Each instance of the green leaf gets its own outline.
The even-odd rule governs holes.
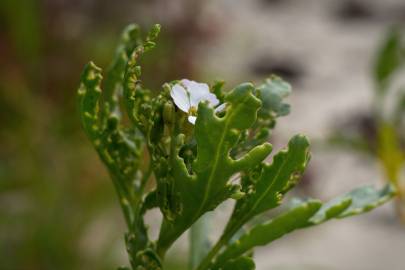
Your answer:
[[[380,190],[370,187],[364,187],[356,189],[344,195],[334,199],[324,204],[317,200],[310,200],[300,203],[295,203],[292,209],[276,217],[267,223],[255,226],[237,240],[229,245],[218,257],[215,264],[217,267],[224,264],[227,261],[242,255],[250,250],[254,247],[268,244],[286,234],[298,229],[320,224],[333,218],[342,218],[367,212],[377,207],[386,202],[395,195],[395,191],[392,185],[388,185]]]
[[[244,235],[239,240],[228,246],[222,254],[220,254],[216,261],[215,266],[221,266],[229,260],[236,258],[251,250],[253,247],[265,245],[295,230],[303,227],[307,225],[309,219],[318,211],[321,206],[321,202],[317,200],[309,200],[276,217],[267,223],[256,226]]]
[[[154,42],[157,38],[160,32],[161,27],[159,24],[155,24],[151,29],[148,34],[145,42],[144,47],[145,51],[148,51],[152,49],[156,46],[156,43]]]
[[[101,158],[109,169],[111,174],[116,178],[123,178],[132,181],[137,171],[139,163],[139,157],[141,153],[142,145],[140,136],[134,129],[125,129],[119,126],[119,118],[115,115],[110,116],[105,127],[100,124],[100,100],[102,92],[100,87],[102,78],[100,69],[91,62],[85,67],[78,92],[78,99],[80,114],[82,120],[82,124],[86,133],[96,148]]]
[[[102,78],[100,69],[91,62],[84,69],[78,92],[78,97],[79,109],[83,127],[87,135],[92,142],[98,153],[101,159],[107,167],[115,185],[128,225],[131,226],[134,218],[132,203],[139,200],[140,195],[132,190],[138,171],[142,146],[141,136],[136,130],[130,129],[125,129],[119,126],[119,119],[117,115],[112,115],[107,119],[105,127],[101,122],[100,115],[100,101],[102,92],[100,87]]]
[[[142,40],[140,36],[140,30],[139,26],[134,24],[130,24],[123,31],[119,45],[117,47],[114,58],[112,62],[107,70],[107,74],[106,79],[104,83],[104,90],[103,96],[106,103],[109,106],[108,111],[117,113],[116,108],[118,104],[118,95],[122,88],[123,81],[124,75],[128,60],[135,48],[142,44]]]
[[[238,201],[231,218],[225,230],[224,235],[232,235],[244,225],[248,221],[255,216],[275,207],[280,204],[283,196],[286,192],[294,186],[304,171],[308,162],[310,157],[309,150],[309,143],[307,137],[300,135],[295,135],[290,141],[287,148],[281,151],[274,156],[272,165],[264,164],[260,175],[255,184],[253,192],[249,192],[247,196]]]
[[[308,226],[318,225],[333,218],[338,218],[338,219],[361,214],[369,211],[383,204],[392,198],[396,193],[394,186],[389,184],[379,190],[376,189],[370,186],[361,187],[353,190],[346,194],[335,198],[324,204],[321,208],[309,221]]]
[[[255,268],[255,264],[252,258],[248,257],[244,256],[246,257],[240,257],[234,260],[230,260],[225,263],[220,269],[221,270],[254,270]],[[217,269],[212,269],[215,270]]]
[[[141,55],[155,47],[154,39],[157,39],[160,29],[160,25],[156,24],[152,28],[148,34],[145,42],[135,48],[130,56],[127,62],[124,78],[123,89],[124,102],[128,116],[131,121],[138,129],[142,131],[147,140],[148,140],[151,135],[151,127],[154,126],[155,119],[151,114],[152,109],[151,92],[143,87],[140,80],[141,72],[141,68],[137,62]]]
[[[140,68],[137,64],[137,60],[142,53],[142,49],[138,49],[134,51],[129,60],[127,64],[125,73],[124,78],[124,86],[123,90],[124,102],[127,113],[129,118],[135,126],[145,134],[146,137],[147,129],[151,120],[144,117],[145,111],[141,112],[142,106],[149,109],[148,102],[146,102],[150,100],[150,92],[144,89],[140,83]]]
[[[388,82],[391,77],[397,69],[401,66],[403,61],[402,56],[402,52],[401,35],[398,29],[392,29],[388,34],[381,47],[377,55],[374,66],[374,77],[378,87],[377,90],[382,94],[384,94],[388,86]]]
[[[255,95],[261,100],[262,104],[261,108],[259,110],[257,120],[251,128],[244,133],[241,136],[237,146],[232,151],[232,156],[237,156],[246,152],[246,150],[250,149],[255,146],[262,144],[268,141],[271,134],[271,130],[275,127],[277,117],[283,116],[288,114],[290,110],[290,106],[282,101],[291,93],[291,86],[280,78],[274,75],[273,75],[261,85],[255,89]],[[214,87],[214,92],[222,102],[221,95],[221,90],[222,84],[216,84]]]
[[[266,143],[256,147],[243,156],[235,160],[230,157],[230,152],[237,142],[242,131],[247,129],[256,121],[256,115],[261,103],[252,93],[254,89],[253,84],[242,84],[231,91],[225,98],[227,105],[226,114],[220,118],[216,116],[214,110],[204,103],[199,103],[198,115],[194,132],[197,145],[197,156],[192,166],[192,174],[189,173],[183,160],[178,154],[178,149],[172,157],[171,164],[172,171],[171,175],[174,185],[171,197],[179,203],[179,213],[173,217],[173,222],[166,218],[163,224],[158,244],[164,250],[199,218],[202,214],[213,209],[219,204],[230,197],[236,192],[234,186],[228,183],[231,177],[239,172],[255,167],[263,161],[271,151],[271,146]],[[176,144],[179,148],[183,144],[184,136],[178,136]]]
[[[206,213],[202,216],[192,225],[189,231],[190,245],[190,249],[189,247],[190,252],[189,256],[190,262],[190,269],[194,269],[208,253],[212,246],[209,238],[212,227],[213,216],[212,213]]]
[[[99,101],[101,94],[101,87],[100,87],[102,78],[101,69],[92,62],[89,62],[85,67],[83,72],[81,76],[81,82],[78,91],[78,103],[81,119],[82,125],[87,135],[96,147],[98,145],[97,138],[100,136],[101,132],[99,113]]]
[[[136,262],[131,261],[133,270],[161,270],[163,269],[161,261],[159,257],[153,249],[149,248],[146,249],[141,251],[137,251],[135,259]]]
[[[355,189],[342,197],[345,198],[350,198],[352,202],[349,207],[344,210],[344,211],[335,217],[340,218],[344,218],[349,216],[361,214],[369,211],[383,204],[396,195],[396,191],[393,185],[387,185],[380,190],[375,189],[375,188],[370,186],[362,187]],[[337,201],[342,200],[338,198]]]
[[[261,175],[257,182],[255,192],[245,200],[246,206],[245,210],[249,210],[252,216],[259,214],[278,205],[281,199],[281,195],[285,193],[294,186],[301,176],[305,169],[310,158],[309,149],[309,141],[305,136],[297,135],[292,138],[288,144],[288,148],[281,151],[274,156],[273,163],[269,165],[264,165]]]
[[[135,47],[141,46],[142,42],[139,37],[139,27],[131,25],[123,32],[121,43],[118,47],[115,58],[109,69],[104,85],[105,89],[101,92],[101,69],[90,63],[85,67],[78,93],[79,108],[83,126],[88,136],[93,143],[101,159],[107,167],[113,181],[125,218],[129,231],[126,235],[126,242],[132,265],[147,265],[145,269],[158,269],[158,263],[150,263],[154,261],[151,251],[145,250],[150,244],[143,218],[144,211],[149,207],[153,206],[154,202],[147,195],[148,201],[143,202],[143,188],[145,183],[141,183],[143,175],[140,170],[141,157],[144,146],[144,139],[137,128],[125,128],[120,122],[120,109],[118,105],[118,99],[121,95],[124,79],[124,72],[127,68],[128,55],[132,54]],[[139,252],[143,252],[141,257]],[[148,258],[148,262],[143,261]],[[103,99],[104,103],[99,102]]]
[[[287,97],[291,92],[291,86],[286,82],[279,77],[274,75],[273,75],[268,79],[266,79],[264,83],[257,88],[258,95],[263,104],[259,112],[259,115],[283,116],[287,115],[290,111],[290,105],[283,102],[283,99]]]
[[[337,198],[328,202],[323,205],[322,206],[320,210],[311,218],[309,224],[310,226],[320,224],[332,218],[334,218],[341,214],[344,211],[352,204],[352,198],[346,196],[342,196],[342,197]]]

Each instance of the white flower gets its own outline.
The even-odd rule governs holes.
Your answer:
[[[214,107],[220,103],[215,94],[210,93],[208,85],[204,83],[200,83],[186,79],[183,79],[178,83],[174,85],[171,89],[170,94],[174,102],[179,109],[188,114],[188,121],[193,124],[195,124],[198,105],[200,102],[207,101],[210,106]],[[225,108],[225,104],[222,104],[215,109],[216,112],[223,110]]]

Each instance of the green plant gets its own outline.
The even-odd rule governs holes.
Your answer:
[[[115,186],[128,228],[125,239],[132,269],[162,269],[166,252],[181,235],[191,228],[190,268],[199,270],[212,269],[255,269],[252,254],[254,247],[268,244],[294,230],[320,224],[333,218],[341,218],[366,212],[385,202],[395,194],[390,184],[380,191],[370,187],[360,188],[324,204],[317,199],[295,200],[291,207],[264,223],[253,222],[254,218],[281,205],[285,193],[294,187],[305,169],[310,157],[308,140],[305,136],[297,135],[292,138],[285,149],[275,155],[271,164],[265,162],[273,147],[267,142],[275,125],[277,117],[288,114],[290,106],[282,101],[291,91],[290,85],[274,75],[258,86],[248,83],[241,84],[226,92],[221,81],[211,86],[187,80],[175,81],[164,84],[161,92],[154,92],[144,87],[140,79],[141,69],[137,62],[140,56],[154,47],[160,27],[156,24],[143,40],[139,27],[130,24],[124,32],[114,59],[107,72],[103,87],[101,70],[91,62],[85,67],[78,92],[78,97],[83,127],[109,172]],[[232,214],[221,236],[213,247],[207,242],[204,222],[206,213],[215,209],[228,198],[236,201]],[[143,215],[152,208],[159,208],[163,216],[158,241],[150,240]],[[121,112],[120,107],[126,108],[126,116]]]
[[[77,68],[73,68],[76,62],[83,63],[80,56],[84,49],[83,43],[75,42],[76,47],[70,47],[69,53],[58,54],[61,42],[66,45],[66,33],[59,29],[57,35],[53,34],[50,18],[60,17],[58,9],[67,10],[66,6],[44,10],[42,1],[30,0],[19,1],[5,0],[0,3],[0,17],[2,28],[0,32],[2,63],[0,67],[0,121],[2,125],[0,132],[0,269],[47,270],[51,269],[68,270],[87,269],[91,267],[99,270],[110,269],[116,262],[113,250],[118,237],[116,233],[105,230],[96,246],[85,240],[89,233],[115,203],[107,173],[100,173],[101,165],[84,136],[76,115],[71,113],[75,108],[75,98],[71,90],[77,83]],[[59,76],[61,69],[52,68],[54,60],[64,67],[63,76]],[[103,48],[108,48],[104,41]]]
[[[405,94],[403,87],[399,89],[395,83],[396,77],[401,73],[405,61],[404,52],[405,47],[403,43],[401,32],[398,29],[394,28],[388,32],[376,54],[372,72],[375,87],[373,88],[374,100],[370,113],[367,116],[365,121],[355,123],[348,128],[340,128],[330,138],[331,143],[340,146],[348,146],[360,153],[364,153],[378,160],[381,165],[387,181],[394,185],[398,194],[396,203],[398,214],[401,220],[405,222],[405,179],[402,173],[405,163],[405,150],[404,146],[405,130],[405,123],[403,120],[405,109]]]

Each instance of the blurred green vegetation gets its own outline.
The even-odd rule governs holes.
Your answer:
[[[371,157],[379,162],[387,181],[395,185],[398,192],[398,197],[396,205],[399,218],[405,223],[405,177],[404,173],[405,165],[405,121],[403,120],[405,113],[405,92],[404,81],[400,79],[404,75],[405,53],[405,45],[404,36],[399,27],[393,27],[387,33],[380,45],[376,53],[372,70],[372,76],[375,87],[372,89],[374,98],[372,106],[367,114],[362,115],[358,115],[349,120],[345,126],[338,127],[330,139],[331,143],[340,146],[345,146],[352,150],[366,155]]]
[[[37,1],[26,0],[17,2],[6,0],[1,6],[1,54],[2,62],[0,76],[0,103],[2,128],[0,132],[1,151],[0,158],[0,215],[0,253],[2,269],[80,269],[91,266],[101,270],[111,268],[114,262],[107,251],[114,247],[106,241],[102,247],[97,247],[104,256],[88,256],[83,251],[86,231],[94,218],[102,214],[103,208],[112,206],[113,196],[106,174],[88,146],[76,120],[74,99],[72,95],[75,83],[73,79],[75,70],[69,70],[70,74],[53,65],[52,60],[60,60],[62,65],[77,65],[80,55],[74,52],[59,59],[55,59],[62,47],[63,40],[47,39],[40,7]],[[61,72],[61,76],[55,77],[56,72]],[[117,237],[109,235],[103,237]]]
[[[3,0],[0,4],[0,115],[0,212],[0,269],[10,270],[83,269],[112,269],[125,254],[123,239],[124,226],[109,178],[83,133],[76,110],[75,94],[82,68],[89,58],[105,67],[111,57],[122,27],[130,22],[149,24],[155,19],[141,14],[146,10],[152,15],[156,5],[147,1],[120,0],[113,3],[109,1],[69,1]],[[189,76],[197,73],[192,57],[195,41],[209,40],[212,36],[208,30],[201,29],[197,22],[198,16],[185,12],[179,20],[171,22],[161,37],[157,49],[145,62],[146,84],[158,89],[162,82]],[[172,269],[181,269],[175,258]]]

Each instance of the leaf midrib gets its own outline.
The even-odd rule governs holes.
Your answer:
[[[272,184],[268,186],[268,187],[258,199],[251,209],[250,210],[249,209],[248,216],[255,211],[256,207],[259,205],[267,194],[273,187],[277,181],[277,179],[280,175],[280,174],[283,170],[283,169],[286,164],[290,159],[287,151],[285,154],[286,154],[286,157],[277,171],[277,172],[274,178],[276,180],[272,181]]]
[[[203,210],[205,205],[208,198],[208,192],[211,188],[212,181],[216,171],[217,171],[217,167],[219,162],[220,152],[227,133],[228,127],[235,114],[239,111],[240,111],[240,107],[236,107],[232,114],[227,117],[226,116],[225,124],[221,137],[220,141],[218,145],[217,150],[215,154],[215,161],[210,174],[208,178],[208,183],[205,188],[204,192],[204,196],[201,205],[193,219],[193,221],[197,219],[201,214],[202,210]],[[249,97],[248,95],[241,100],[241,104],[243,104]]]

